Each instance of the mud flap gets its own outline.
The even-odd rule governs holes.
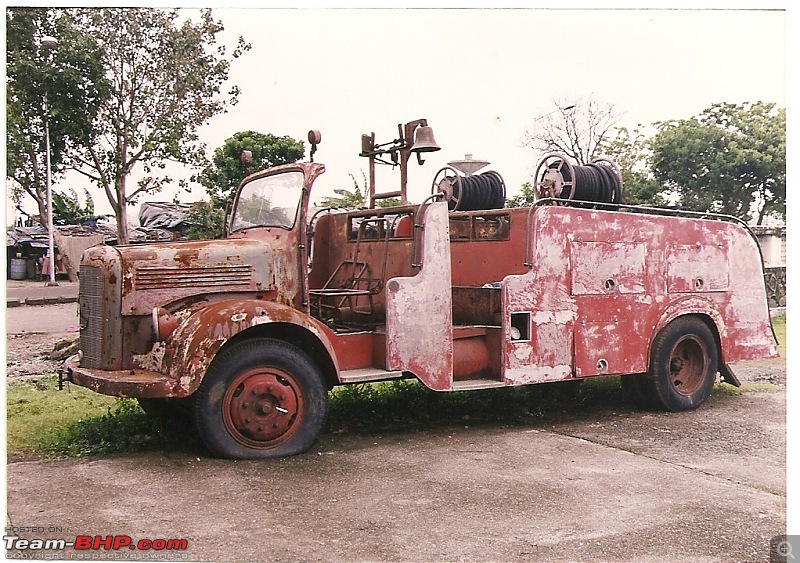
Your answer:
[[[741,383],[736,376],[730,367],[725,362],[720,362],[719,367],[719,372],[722,377],[723,381],[727,383],[736,387],[741,387]]]

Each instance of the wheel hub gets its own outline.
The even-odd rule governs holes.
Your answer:
[[[225,423],[232,435],[247,445],[267,446],[283,437],[292,429],[302,406],[302,396],[291,378],[281,370],[258,368],[241,374],[228,389],[223,403]]]
[[[703,346],[693,338],[686,338],[675,345],[670,361],[670,372],[672,383],[676,390],[683,395],[691,395],[701,386],[705,378],[707,355]]]

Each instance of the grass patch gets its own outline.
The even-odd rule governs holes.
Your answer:
[[[554,420],[563,416],[598,408],[609,409],[626,404],[617,378],[598,378],[575,385],[552,384],[448,393],[433,392],[415,380],[408,380],[339,387],[330,393],[329,415],[325,432],[345,432],[364,433],[412,430],[462,424],[519,424],[547,418]],[[55,376],[49,376],[35,381],[9,383],[7,387],[7,447],[10,459],[32,456],[57,458],[154,450],[183,450],[199,448],[199,440],[190,424],[177,422],[175,417],[152,417],[145,414],[135,400],[108,397],[74,385],[59,392]]]
[[[72,385],[59,392],[55,376],[48,376],[35,381],[15,382],[7,384],[7,451],[10,458],[32,455],[50,457],[75,457],[85,455],[141,451],[178,446],[186,448],[187,429],[178,424],[166,426],[165,421],[145,415],[135,399],[114,398],[95,393],[82,387]],[[191,438],[189,443],[197,441]]]
[[[574,382],[558,383],[458,392],[434,392],[415,380],[404,380],[340,387],[331,392],[327,431],[384,432],[391,430],[408,430],[458,424],[517,424],[546,419],[559,419],[566,415],[617,408],[629,404],[616,377]]]
[[[782,315],[772,319],[773,328],[779,344],[779,352],[782,358],[786,358],[787,351],[786,344],[786,315]]]
[[[742,382],[742,386],[738,387],[717,381],[714,386],[713,390],[713,394],[723,396],[734,396],[749,392],[765,392],[780,391],[784,389],[783,386],[771,383],[763,382]]]

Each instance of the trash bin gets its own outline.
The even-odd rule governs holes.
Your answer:
[[[10,270],[9,275],[11,280],[22,280],[26,279],[27,275],[27,260],[23,258],[11,258]]]

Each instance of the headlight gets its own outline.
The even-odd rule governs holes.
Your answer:
[[[152,312],[152,319],[154,332],[156,336],[156,341],[163,341],[168,339],[178,326],[178,321],[174,315],[162,307],[155,307]]]

